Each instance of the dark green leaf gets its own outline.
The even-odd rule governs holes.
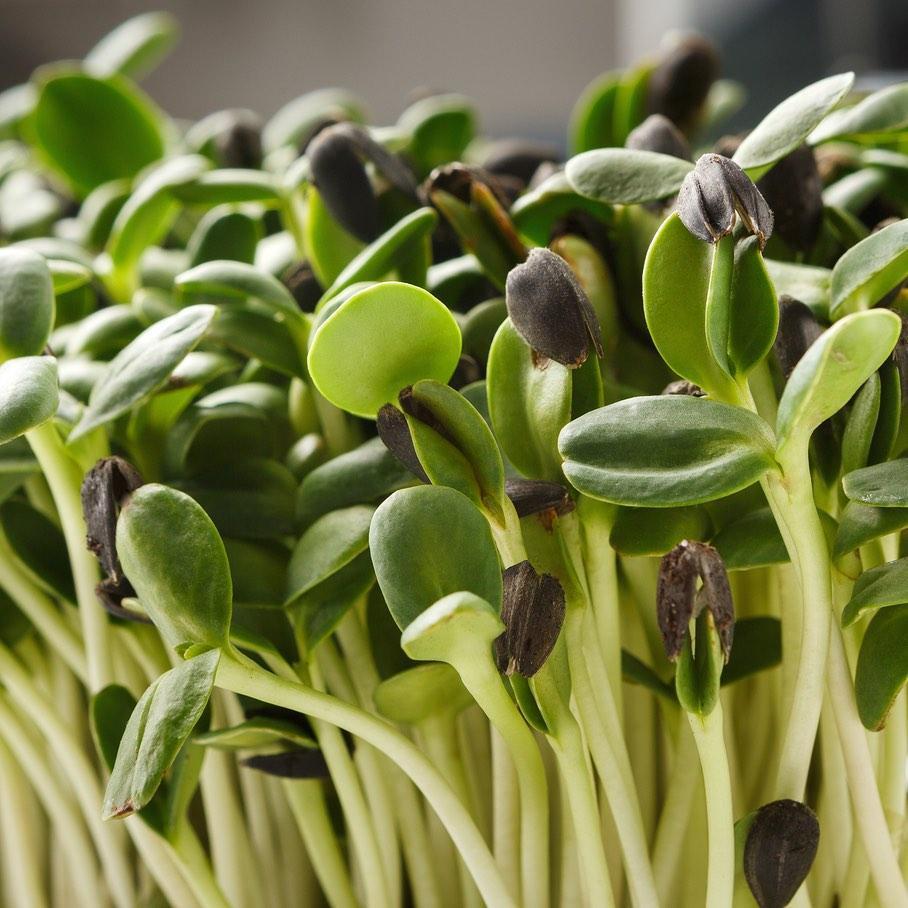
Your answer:
[[[59,397],[56,360],[51,357],[36,357],[17,357],[0,365],[0,445],[8,442],[51,418],[57,410]]]
[[[880,731],[884,726],[890,709],[908,679],[908,603],[880,610],[870,622],[863,637],[855,673],[855,692],[859,715],[865,727],[874,731]]]
[[[565,461],[563,471],[574,487],[594,498],[635,506],[667,507],[702,503],[745,488],[774,467],[773,440],[768,426],[754,413],[704,398],[669,395],[628,399],[597,410],[571,422],[561,433],[558,446]]]
[[[842,626],[847,627],[856,621],[868,610],[894,606],[908,603],[908,558],[902,558],[863,572],[854,585],[852,596],[842,613]]]
[[[901,508],[908,507],[908,459],[897,459],[856,470],[847,474],[843,479],[843,489],[848,499],[877,507],[890,507]]]
[[[19,356],[31,356],[40,354],[47,344],[55,316],[54,287],[46,261],[39,253],[25,248],[14,247],[0,250],[0,359],[4,360]]]
[[[694,165],[689,161],[655,152],[622,148],[601,148],[580,154],[567,162],[565,173],[570,184],[580,195],[610,204],[636,204],[664,199],[675,194]]]

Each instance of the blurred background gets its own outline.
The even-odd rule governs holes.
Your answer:
[[[825,74],[852,68],[871,83],[884,72],[908,70],[908,0],[598,0],[453,0],[181,0],[160,0],[154,3],[119,0],[0,0],[0,89],[20,83],[42,62],[82,56],[109,28],[140,11],[170,9],[183,25],[183,40],[169,59],[142,84],[174,116],[193,118],[226,107],[250,107],[267,116],[288,100],[312,88],[333,85],[349,88],[365,99],[376,123],[393,122],[417,89],[459,91],[475,99],[489,136],[520,134],[563,143],[571,107],[583,87],[600,72],[635,61],[657,48],[663,35],[673,29],[696,29],[714,40],[722,51],[725,76],[742,81],[751,91],[747,106],[728,127],[752,123],[788,93]]]

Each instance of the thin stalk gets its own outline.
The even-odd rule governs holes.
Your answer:
[[[630,764],[604,667],[588,657],[584,644],[587,634],[585,605],[569,601],[565,627],[567,647],[575,705],[596,769],[600,776],[618,833],[633,904],[637,906],[649,906],[658,904],[654,879],[645,829],[637,798]]]
[[[337,838],[328,814],[321,780],[284,780],[283,788],[305,846],[309,854],[316,877],[331,908],[357,908],[358,902],[354,893],[347,866],[339,847]]]
[[[706,799],[708,841],[707,885],[706,908],[727,908],[733,900],[735,869],[734,817],[730,777],[724,739],[722,705],[717,702],[715,708],[706,716],[687,714],[700,759]]]
[[[684,841],[689,832],[690,819],[698,787],[699,764],[697,748],[692,734],[685,722],[678,725],[674,764],[657,827],[653,849],[653,866],[656,886],[660,904],[667,905],[671,903],[683,850]]]
[[[492,841],[495,860],[508,884],[509,889],[517,898],[520,893],[520,838],[519,831],[520,815],[519,792],[515,767],[502,733],[492,724],[491,731],[492,821]]]
[[[203,908],[235,908],[226,899],[213,874],[210,861],[188,820],[184,818],[175,832],[171,834],[171,844],[181,873],[184,879]],[[127,823],[133,822],[130,818]]]
[[[125,908],[134,904],[134,881],[126,847],[127,843],[123,829],[102,822],[100,809],[103,794],[93,766],[79,744],[56,714],[52,702],[34,686],[31,678],[8,648],[0,643],[0,678],[13,699],[23,711],[31,717],[65,770],[81,808],[99,855],[110,892],[116,904]]]
[[[417,795],[412,783],[392,764],[379,769],[387,771],[385,775],[392,798],[392,815],[396,818],[406,865],[417,908],[439,905],[440,899],[438,874],[425,847],[426,826]],[[337,628],[337,636],[344,654],[359,703],[366,711],[375,714],[374,692],[380,681],[370,645],[358,613],[354,607]],[[370,748],[374,759],[378,753]]]
[[[549,900],[549,827],[548,792],[544,764],[533,734],[505,689],[504,682],[490,659],[459,663],[457,669],[465,686],[504,739],[515,768],[520,796],[520,837],[522,904],[530,908],[545,908]]]
[[[443,822],[468,866],[487,904],[509,908],[515,905],[488,849],[469,813],[437,770],[413,743],[387,724],[357,708],[298,683],[288,681],[266,672],[247,659],[241,662],[237,656],[224,654],[219,664],[217,678],[218,685],[273,705],[282,706],[345,729],[381,750],[409,776],[424,795]]]
[[[313,725],[319,745],[324,756],[340,800],[352,845],[363,877],[366,903],[377,908],[391,905],[391,898],[384,866],[382,853],[372,818],[357,773],[354,763],[338,730],[332,723],[316,721]],[[323,692],[326,688],[317,659],[309,664],[309,672],[314,689]],[[324,659],[324,653],[318,653],[318,659]]]
[[[828,683],[829,694],[846,768],[856,827],[864,847],[877,893],[882,903],[893,908],[908,906],[908,894],[889,832],[873,769],[873,765],[865,731],[857,712],[853,685],[840,629],[835,623],[831,637]]]
[[[52,493],[64,535],[76,589],[88,670],[89,691],[94,694],[113,680],[112,650],[109,644],[109,626],[106,614],[97,599],[94,589],[100,578],[97,562],[86,546],[86,529],[82,513],[80,490],[83,477],[81,468],[66,450],[51,420],[27,432],[26,437],[40,465]]]
[[[19,766],[0,737],[0,830],[2,830],[4,883],[11,908],[45,908],[48,904],[46,891],[38,871],[39,865],[30,849],[31,842],[29,790]]]
[[[0,696],[0,742],[8,748],[31,784],[49,819],[59,833],[58,840],[73,886],[75,900],[84,908],[95,908],[103,898],[95,852],[90,838],[72,796],[61,787],[58,774],[54,771],[22,720],[11,707],[4,696]],[[4,798],[4,810],[7,803]]]

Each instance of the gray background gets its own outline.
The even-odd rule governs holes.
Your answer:
[[[146,79],[145,88],[175,116],[196,117],[223,107],[247,106],[267,116],[288,99],[316,87],[339,84],[364,97],[375,122],[393,122],[415,88],[459,91],[476,99],[487,134],[524,134],[561,142],[572,104],[586,83],[602,71],[628,63],[655,49],[668,29],[694,27],[715,39],[723,50],[724,74],[744,81],[750,89],[749,105],[738,121],[749,124],[790,91],[819,76],[850,67],[864,74],[908,69],[908,0],[599,0],[444,0],[167,0],[154,4],[111,0],[0,0],[0,88],[19,83],[41,62],[82,56],[111,26],[140,11],[169,8],[183,24],[183,40],[161,69]]]

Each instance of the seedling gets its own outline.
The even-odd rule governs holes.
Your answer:
[[[521,139],[485,141],[473,102],[457,94],[429,95],[409,104],[392,126],[371,124],[362,100],[338,88],[307,93],[270,117],[230,108],[188,125],[168,117],[136,84],[178,37],[170,16],[150,13],[124,23],[79,61],[44,68],[0,100],[0,877],[12,908],[57,904],[223,908],[511,906],[908,906],[903,852],[908,714],[908,421],[905,416],[908,253],[908,84],[868,92],[846,72],[797,90],[744,134],[720,138],[722,117],[743,105],[743,88],[720,77],[720,53],[695,35],[674,39],[641,64],[594,79],[571,113],[567,150]]]

